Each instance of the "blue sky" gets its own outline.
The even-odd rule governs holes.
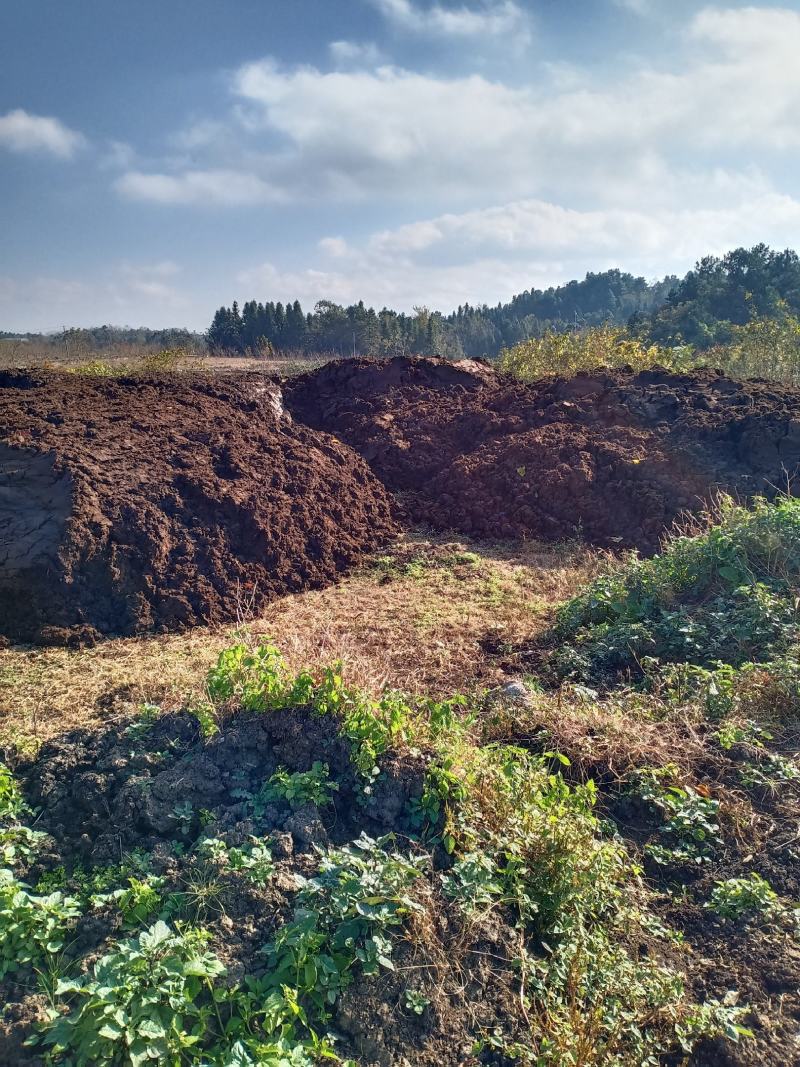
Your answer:
[[[104,323],[205,328],[215,308],[236,298],[364,301],[406,309],[506,300],[515,293],[616,265],[650,277],[686,270],[701,255],[759,241],[800,248],[800,4],[695,3],[667,0],[261,0],[5,0],[0,9],[0,329],[32,330]]]

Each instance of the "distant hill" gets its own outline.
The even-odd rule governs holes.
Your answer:
[[[185,347],[204,343],[204,335],[182,328],[152,329],[144,327],[120,327],[104,325],[90,328],[73,328],[53,333],[14,333],[0,330],[0,340],[33,341],[46,344],[61,345],[67,344],[94,350],[100,350],[119,345],[139,345],[147,347]]]

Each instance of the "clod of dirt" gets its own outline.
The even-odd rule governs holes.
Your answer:
[[[204,826],[206,833],[252,833],[252,801],[279,766],[291,771],[308,771],[316,760],[324,761],[338,786],[327,814],[310,805],[292,806],[280,800],[259,805],[259,833],[275,833],[283,840],[279,850],[288,856],[357,837],[362,830],[378,835],[405,826],[409,798],[422,794],[424,759],[387,755],[381,778],[368,798],[360,797],[357,776],[350,759],[350,744],[340,736],[338,720],[300,707],[269,714],[237,715],[214,738],[203,740],[196,720],[188,714],[165,715],[138,737],[136,725],[114,723],[100,734],[79,730],[46,744],[20,777],[27,798],[38,811],[37,827],[51,837],[51,860],[71,864],[78,860],[95,864],[114,862],[122,851],[140,847],[150,852],[175,839],[194,840]]]
[[[383,488],[357,454],[328,435],[294,424],[276,401],[275,390],[257,379],[101,379],[62,375],[5,374],[0,382],[0,631],[13,639],[52,642],[90,639],[98,634],[127,634],[235,619],[276,596],[329,583],[393,532],[389,501]]]
[[[800,467],[800,391],[761,381],[734,381],[711,369],[677,375],[658,368],[642,372],[600,370],[566,379],[554,377],[528,386],[496,373],[481,362],[399,358],[387,361],[363,359],[337,361],[286,383],[286,404],[297,419],[337,435],[362,455],[388,489],[400,495],[408,517],[441,528],[494,537],[556,540],[580,535],[595,544],[655,551],[664,532],[682,512],[699,509],[717,487],[744,497],[786,489]]]

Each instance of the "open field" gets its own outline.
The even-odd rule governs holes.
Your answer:
[[[95,348],[0,339],[0,370],[22,370],[28,368],[50,368],[82,374],[111,376],[160,370],[222,374],[244,371],[256,371],[280,377],[312,370],[333,358],[330,354],[296,352],[278,353],[273,356],[231,355],[186,347],[172,349],[132,344],[118,344],[105,348]]]

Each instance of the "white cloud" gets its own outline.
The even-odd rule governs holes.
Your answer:
[[[56,118],[34,115],[19,108],[0,116],[0,146],[17,153],[46,152],[64,159],[72,158],[78,149],[85,145],[86,141],[82,134],[69,128]]]
[[[325,254],[334,258],[341,258],[348,254],[349,248],[347,241],[340,237],[328,237],[321,239],[318,243],[318,248]]]
[[[527,39],[529,32],[529,16],[514,0],[486,0],[476,6],[449,7],[438,3],[428,6],[422,6],[409,0],[370,0],[388,20],[407,32],[463,37],[505,36],[524,34]]]
[[[281,193],[257,175],[228,170],[189,170],[175,174],[147,173],[132,171],[126,173],[117,180],[116,187],[121,194],[130,199],[173,205],[209,204],[229,206],[236,206],[275,202],[281,199]]]
[[[649,277],[685,272],[700,256],[763,240],[778,247],[800,244],[800,201],[747,180],[738,183],[728,177],[729,197],[717,206],[591,210],[579,211],[541,200],[516,201],[486,209],[445,215],[376,233],[359,246],[333,238],[320,241],[320,251],[336,260],[328,269],[283,270],[272,261],[241,272],[237,278],[242,296],[300,301],[307,307],[324,298],[348,303],[362,299],[377,306],[386,305],[407,310],[420,303],[447,311],[467,301],[474,304],[507,301],[513,294],[534,286],[547,286],[615,266]],[[709,183],[723,190],[726,181],[709,176]]]
[[[583,67],[546,64],[538,69],[538,81],[513,85],[481,75],[446,76],[366,63],[359,68],[355,49],[366,47],[343,41],[333,43],[343,60],[350,55],[357,66],[325,71],[309,66],[286,68],[270,58],[242,65],[230,79],[235,103],[226,119],[200,119],[174,140],[191,155],[191,164],[173,159],[150,172],[130,169],[117,186],[126,196],[166,203],[249,204],[309,200],[410,199],[459,208],[488,199],[561,198],[608,205],[663,199],[688,158],[699,172],[734,155],[793,151],[800,147],[800,67],[793,58],[800,52],[800,13],[772,8],[704,9],[690,19],[683,30],[683,58],[673,59],[670,70],[642,64],[613,79]],[[441,6],[426,7],[390,0],[397,17],[436,18]],[[506,5],[446,8],[447,15],[509,16]]]
[[[386,62],[386,57],[379,47],[373,42],[357,42],[346,40],[338,40],[330,43],[329,50],[333,62],[338,66],[345,66],[356,65],[368,67],[374,67]]]

